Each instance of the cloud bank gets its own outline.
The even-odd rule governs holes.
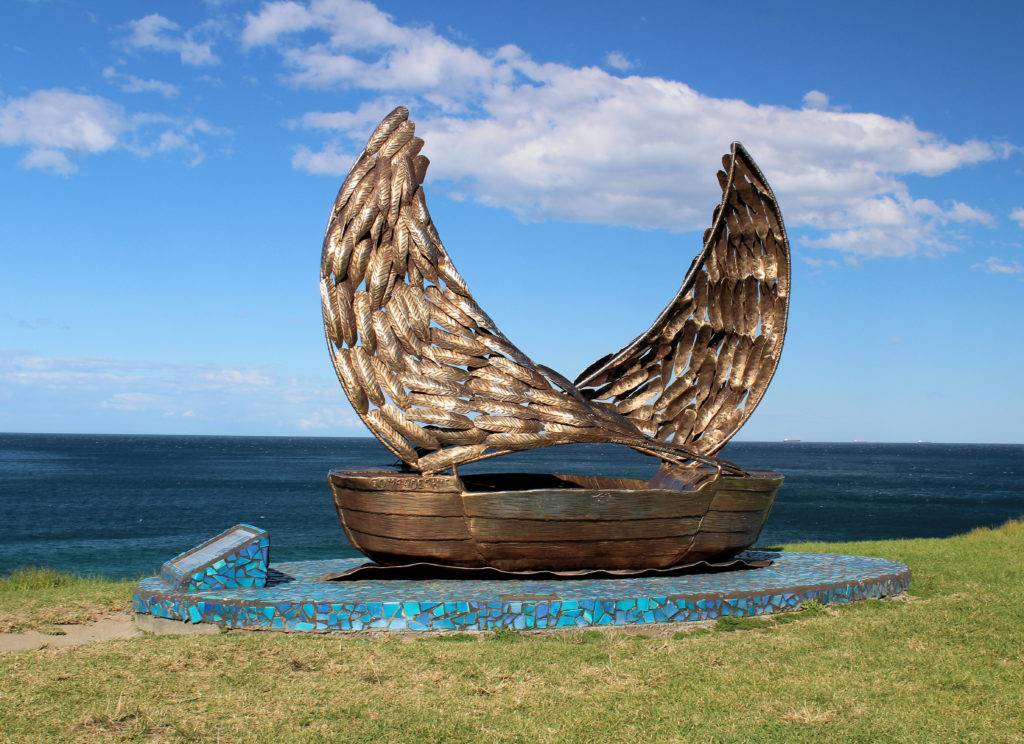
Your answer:
[[[682,82],[638,75],[620,76],[599,68],[537,62],[514,44],[487,52],[447,40],[429,27],[402,26],[372,4],[358,0],[270,1],[247,17],[241,39],[245,48],[269,47],[278,51],[290,85],[318,89],[355,88],[372,98],[354,111],[310,112],[296,121],[298,126],[326,132],[321,148],[300,147],[293,166],[314,173],[344,174],[372,125],[398,102],[410,105],[433,162],[430,176],[485,204],[510,208],[525,219],[554,219],[677,230],[706,228],[715,199],[714,168],[732,140],[742,140],[768,175],[791,225],[807,228],[808,243],[863,256],[899,256],[952,249],[950,229],[959,224],[988,224],[992,217],[977,207],[914,198],[905,179],[913,175],[938,176],[970,164],[1007,157],[1014,148],[1004,143],[979,141],[951,142],[906,120],[839,110],[822,91],[809,91],[800,109],[706,96]],[[611,52],[603,62],[621,73],[633,63]]]
[[[127,114],[123,106],[97,95],[87,95],[56,88],[35,91],[22,98],[0,98],[0,144],[30,148],[20,163],[25,168],[46,170],[67,176],[77,170],[76,158],[122,148],[141,156],[148,156],[158,152],[180,150],[189,155],[193,165],[204,157],[197,135],[220,135],[228,131],[213,126],[201,118],[185,118],[154,114]]]
[[[229,367],[213,364],[195,364],[95,357],[56,358],[35,356],[23,351],[0,350],[0,400],[7,396],[5,415],[13,415],[20,406],[31,408],[35,400],[65,399],[77,415],[116,423],[135,413],[150,421],[153,417],[193,419],[204,424],[229,421],[241,429],[254,424],[266,429],[316,429],[359,425],[359,420],[345,403],[336,381],[328,378],[285,377],[266,367]]]

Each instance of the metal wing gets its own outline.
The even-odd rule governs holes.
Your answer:
[[[661,443],[641,433],[632,422],[608,406],[590,402],[562,375],[534,362],[507,339],[474,300],[447,253],[428,213],[422,185],[428,164],[407,109],[400,107],[387,116],[372,135],[342,186],[332,210],[323,245],[320,286],[326,337],[335,369],[348,398],[368,428],[401,460],[427,474],[516,450],[587,441],[620,443],[679,465],[710,461],[677,445]]]
[[[648,434],[663,442],[679,444],[704,455],[713,455],[736,433],[758,405],[776,369],[782,349],[789,307],[790,253],[781,213],[765,178],[743,146],[734,142],[718,176],[723,192],[722,203],[715,209],[712,227],[705,231],[703,249],[695,258],[677,295],[648,330],[621,350],[599,360],[583,371],[574,383],[588,399],[604,402]]]

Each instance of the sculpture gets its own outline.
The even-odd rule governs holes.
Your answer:
[[[782,480],[776,473],[747,471],[714,455],[753,413],[777,367],[785,333],[789,293],[789,251],[781,214],[766,180],[742,146],[734,142],[718,176],[724,195],[679,291],[649,329],[619,351],[601,358],[572,382],[522,353],[478,306],[443,245],[429,215],[422,186],[428,163],[406,108],[399,107],[379,124],[341,187],[329,220],[322,251],[320,289],[328,349],[346,395],[367,426],[412,472],[331,472],[330,481],[343,526],[352,544],[382,564],[429,560],[449,565],[492,566],[509,570],[660,567],[727,556],[753,544]],[[458,466],[515,451],[578,442],[617,443],[662,460],[658,474],[649,482],[574,476],[459,476]],[[559,540],[569,522],[606,525],[586,531],[592,538]],[[710,531],[714,513],[737,514],[728,533]],[[497,522],[521,524],[506,535],[493,532]],[[731,540],[702,540],[701,534],[731,534]]]

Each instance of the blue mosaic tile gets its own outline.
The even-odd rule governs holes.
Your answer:
[[[520,630],[694,621],[729,615],[744,617],[793,609],[812,599],[827,603],[841,603],[894,595],[909,587],[910,571],[904,564],[877,558],[845,555],[748,551],[744,556],[751,560],[772,559],[772,565],[762,568],[690,575],[572,580],[369,580],[349,582],[322,582],[318,577],[366,562],[362,558],[274,564],[275,578],[261,585],[257,575],[267,567],[245,566],[246,578],[186,592],[162,575],[141,581],[132,601],[136,612],[188,622],[218,623],[232,628],[251,627],[301,632],[362,630],[399,631],[493,630],[505,627]],[[257,562],[265,558],[264,546],[254,543],[239,550]],[[233,565],[231,556],[217,556],[224,564],[214,576],[220,576]],[[501,598],[550,596],[550,602]],[[255,574],[255,587],[245,583]]]
[[[170,586],[178,590],[191,592],[238,588],[261,588],[265,586],[268,573],[270,537],[266,531],[247,525],[237,525],[203,544],[177,556],[163,565],[161,569],[161,578]]]

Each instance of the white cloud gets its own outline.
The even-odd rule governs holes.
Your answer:
[[[993,216],[980,209],[970,206],[960,202],[954,201],[951,207],[945,214],[950,221],[961,223],[970,223],[988,225],[994,224],[995,220]]]
[[[62,151],[52,149],[40,148],[29,151],[19,163],[26,169],[32,169],[47,170],[57,174],[67,176],[77,171],[77,166],[72,163]]]
[[[636,67],[636,63],[628,58],[625,54],[615,51],[606,54],[604,60],[606,65],[620,71],[626,71]]]
[[[230,134],[229,130],[215,126],[200,118],[184,119],[158,114],[136,114],[129,117],[121,106],[100,96],[75,93],[60,89],[35,91],[22,98],[0,99],[0,144],[30,149],[20,162],[23,167],[46,170],[66,176],[77,171],[77,166],[72,157],[99,153],[122,148],[145,158],[159,152],[181,150],[191,154],[190,163],[194,165],[203,160],[203,151],[199,143],[200,137]]]
[[[1010,212],[1009,217],[1013,220],[1017,222],[1024,229],[1024,208],[1016,208]]]
[[[123,108],[101,97],[74,93],[61,89],[38,90],[23,98],[9,98],[0,108],[0,144],[74,150],[93,153],[105,151],[115,146],[119,135],[126,129]]]
[[[132,93],[155,92],[160,94],[166,98],[172,98],[180,95],[180,90],[177,85],[153,79],[141,79],[133,75],[120,73],[112,67],[107,67],[102,71],[103,77],[117,83],[122,91]]]
[[[116,393],[100,403],[100,407],[117,409],[118,410],[137,410],[148,407],[159,400],[158,396],[150,394],[138,392],[128,392],[124,393]]]
[[[912,199],[902,185],[893,195],[864,199],[850,204],[845,215],[839,216],[831,223],[811,223],[818,227],[831,228],[823,237],[805,239],[805,244],[837,249],[865,257],[894,256],[908,256],[920,251],[934,254],[957,249],[943,235],[941,228],[954,223],[993,224],[993,217],[982,210],[954,201],[945,209],[928,199]]]
[[[826,94],[817,90],[811,90],[803,96],[803,104],[805,108],[816,110],[825,110],[829,109],[830,97]]]
[[[181,33],[181,27],[176,23],[156,13],[128,22],[130,33],[125,42],[134,49],[149,49],[179,54],[182,63],[190,65],[208,65],[217,64],[221,61],[212,51],[212,41],[208,39],[203,41],[197,39],[209,30],[209,26],[203,25]]]
[[[840,263],[834,259],[817,259],[812,257],[800,255],[800,258],[803,262],[815,268],[839,269]]]
[[[296,2],[266,3],[257,15],[248,14],[242,36],[242,42],[247,47],[271,43],[281,35],[306,29],[315,24],[313,15],[306,7]]]
[[[395,25],[390,16],[364,0],[315,0],[307,5],[289,0],[274,2],[265,2],[257,15],[248,14],[242,36],[243,43],[250,46],[276,43],[281,37],[314,28],[329,30],[331,34],[331,44],[336,47],[346,46],[359,50],[383,45],[394,46],[413,41],[417,34],[416,30]]]
[[[243,385],[261,387],[273,384],[271,377],[264,371],[253,369],[232,369],[219,369],[214,372],[202,373],[201,378],[209,382],[218,384]]]
[[[401,103],[396,99],[378,99],[360,105],[355,111],[327,112],[308,112],[296,120],[290,122],[291,128],[321,129],[347,131],[356,131],[375,126],[379,121],[381,107],[390,105],[392,109]]]
[[[315,153],[305,146],[300,146],[292,157],[292,165],[297,169],[316,174],[332,175],[344,172],[351,167],[355,157],[348,152],[338,152],[333,145],[323,150]]]
[[[428,28],[413,28],[396,25],[390,16],[363,0],[320,0],[304,5],[290,1],[264,3],[258,15],[248,14],[242,36],[243,44],[250,46],[284,43],[282,51],[293,82],[310,87],[323,88],[342,86],[407,92],[414,89],[437,106],[460,108],[462,99],[495,82],[512,82],[513,70],[496,68],[489,57],[440,37]],[[326,42],[297,47],[289,47],[286,42],[298,32],[316,29],[327,34]],[[518,48],[510,46],[497,50],[495,58],[522,54]],[[372,57],[368,62],[359,55]]]
[[[972,265],[972,268],[977,268],[989,273],[1009,275],[1015,275],[1024,273],[1024,264],[1016,260],[1007,262],[997,257],[990,257],[981,263]]]
[[[1009,156],[1011,146],[974,140],[956,144],[906,121],[875,114],[837,111],[821,91],[810,91],[800,109],[705,96],[682,82],[642,76],[619,77],[598,68],[536,62],[515,45],[485,53],[440,37],[431,27],[400,26],[373,5],[356,0],[316,0],[310,3],[270,2],[248,18],[243,37],[249,45],[275,45],[294,85],[321,88],[351,87],[380,97],[354,111],[310,112],[296,121],[298,127],[332,130],[322,151],[300,146],[292,160],[294,167],[312,172],[343,174],[352,163],[343,153],[358,151],[373,124],[399,100],[411,106],[432,162],[431,177],[453,182],[452,189],[490,205],[508,207],[526,219],[555,219],[679,230],[706,228],[718,197],[714,172],[731,139],[742,140],[768,175],[790,225],[809,228],[808,242],[862,256],[897,256],[951,249],[947,229],[954,224],[990,224],[990,214],[954,200],[944,207],[912,196],[904,177],[914,175],[937,176],[969,164]]]
[[[187,146],[188,142],[186,138],[180,133],[172,131],[166,131],[161,134],[157,145],[157,149],[163,152],[182,148]]]
[[[319,430],[333,428],[339,428],[354,425],[354,417],[343,409],[324,407],[314,410],[310,416],[297,420],[299,428],[305,430]]]
[[[172,128],[163,130],[155,141],[151,140],[135,144],[131,149],[141,156],[148,156],[156,152],[165,152],[180,151],[190,154],[192,158],[186,163],[191,167],[198,165],[205,159],[205,152],[197,141],[199,135],[221,136],[231,134],[231,130],[212,125],[203,118],[185,119],[176,119],[168,117],[152,117],[153,123],[161,123]]]
[[[850,107],[831,105],[830,95],[818,90],[811,90],[804,95],[802,101],[804,109],[823,111],[842,112],[847,111]]]

